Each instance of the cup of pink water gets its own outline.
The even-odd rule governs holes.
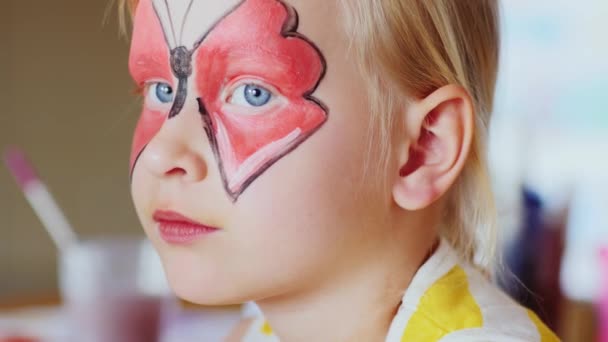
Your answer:
[[[86,342],[152,342],[159,341],[165,315],[175,308],[176,303],[168,288],[158,256],[146,240],[135,238],[104,238],[77,243],[61,253],[59,268],[59,275],[60,288],[65,307],[68,334],[71,341]]]

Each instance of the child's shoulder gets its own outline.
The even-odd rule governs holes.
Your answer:
[[[540,320],[536,315],[511,299],[472,266],[460,260],[447,242],[442,241],[437,251],[418,271],[404,295],[401,305],[393,321],[386,342],[409,341],[560,341]]]

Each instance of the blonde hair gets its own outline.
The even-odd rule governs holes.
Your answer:
[[[456,84],[466,89],[472,98],[475,111],[475,132],[470,153],[463,171],[445,199],[445,214],[442,220],[440,232],[464,258],[489,271],[493,268],[496,252],[496,213],[486,160],[486,139],[493,102],[499,55],[498,5],[497,0],[341,0],[345,11],[344,20],[351,39],[351,47],[370,86],[370,145],[380,146],[380,160],[389,160],[385,157],[389,152],[391,131],[398,123],[397,108],[402,107],[409,98],[422,98],[445,85]],[[128,11],[132,14],[139,0],[119,0],[120,16],[124,19]]]
[[[485,270],[492,271],[497,261],[496,249],[497,237],[496,211],[486,159],[487,134],[493,103],[499,56],[498,0],[341,0],[346,10],[345,20],[351,39],[351,45],[363,73],[370,84],[371,122],[371,143],[379,145],[384,161],[391,142],[386,138],[398,122],[396,111],[410,98],[423,98],[445,85],[456,84],[466,89],[472,98],[475,111],[475,131],[469,156],[463,171],[445,198],[445,214],[441,221],[440,234],[449,241],[463,257]]]

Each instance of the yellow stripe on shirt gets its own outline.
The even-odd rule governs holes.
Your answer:
[[[528,309],[527,311],[528,315],[536,327],[539,333],[541,342],[553,342],[560,341],[558,337],[543,323],[535,313]]]
[[[266,336],[271,336],[273,335],[273,331],[271,327],[267,321],[265,321],[261,327],[260,330],[261,333]]]
[[[426,342],[437,341],[449,333],[463,329],[483,327],[483,317],[480,309],[470,292],[466,272],[459,266],[455,266],[448,273],[438,280],[424,293],[419,302],[417,309],[411,317],[402,336],[401,341],[422,341]]]

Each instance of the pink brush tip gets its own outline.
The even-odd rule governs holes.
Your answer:
[[[600,276],[604,286],[603,293],[606,300],[608,301],[608,246],[604,246],[600,248]]]
[[[30,164],[27,160],[23,151],[17,148],[10,148],[5,151],[4,156],[4,160],[5,164],[10,171],[17,182],[22,189],[26,187],[30,183],[39,180],[34,170]]]
[[[600,255],[601,259],[607,266],[608,264],[608,246],[605,246],[600,248]]]

